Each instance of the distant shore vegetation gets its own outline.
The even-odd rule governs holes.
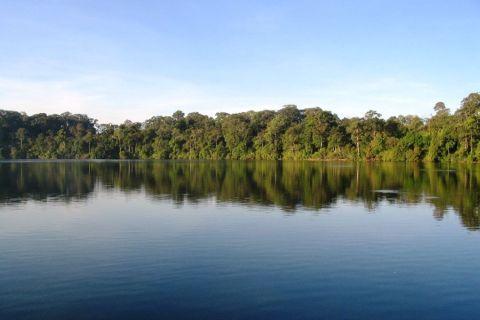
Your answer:
[[[180,110],[169,116],[155,116],[142,123],[127,121],[120,125],[101,124],[86,115],[66,113],[58,115],[37,114],[28,116],[24,113],[0,110],[0,159],[196,159],[335,160],[423,161],[480,161],[480,93],[472,93],[463,99],[460,107],[452,113],[442,101],[435,104],[433,117],[425,119],[412,115],[391,117],[385,120],[377,111],[368,111],[363,117],[339,118],[335,113],[319,108],[298,109],[295,105],[288,105],[277,111],[265,110],[231,114],[219,113],[212,117],[195,112],[186,115]]]

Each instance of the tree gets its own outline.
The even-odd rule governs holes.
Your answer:
[[[335,113],[318,108],[299,109],[294,105],[287,105],[277,111],[270,110],[252,111],[230,114],[222,112],[213,117],[194,112],[185,115],[181,110],[170,116],[155,116],[142,123],[127,121],[119,125],[101,124],[86,115],[68,113],[48,115],[43,113],[30,115],[13,111],[0,110],[0,158],[39,158],[43,159],[64,158],[148,159],[333,159],[423,161],[480,161],[480,93],[472,93],[462,100],[461,106],[452,114],[443,102],[437,102],[434,107],[435,114],[426,120],[414,115],[391,117],[385,121],[377,111],[370,110],[361,118],[349,118],[339,119]]]
[[[480,93],[472,93],[468,96],[462,100],[462,104],[460,108],[455,112],[455,116],[456,116],[461,127],[458,130],[460,136],[465,142],[465,146],[466,150],[469,150],[470,156],[473,152],[474,146],[475,141],[478,137],[480,129]]]
[[[437,115],[449,114],[449,109],[447,108],[446,107],[444,102],[437,102],[434,107],[434,109]]]
[[[327,146],[328,142],[328,138],[331,134],[334,129],[338,126],[338,117],[329,111],[325,111],[319,108],[315,108],[311,109],[306,109],[304,122],[305,122],[305,130],[307,149],[312,153],[320,150]]]
[[[21,127],[23,128],[18,128],[16,132],[16,136],[20,143],[20,149],[23,150],[23,143],[25,139],[26,133],[26,132],[25,128]]]
[[[364,123],[362,119],[356,118],[352,118],[349,122],[347,128],[348,133],[350,134],[351,138],[355,145],[356,151],[356,158],[360,160],[360,146],[362,139],[364,135]]]

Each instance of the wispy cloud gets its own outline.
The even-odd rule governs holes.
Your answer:
[[[164,77],[155,77],[109,73],[100,73],[75,77],[68,80],[40,80],[32,79],[0,78],[0,108],[35,113],[60,113],[66,111],[77,113],[84,113],[101,121],[119,123],[125,120],[142,121],[154,115],[168,115],[179,109],[188,112],[198,111],[210,115],[223,111],[232,112],[240,112],[250,110],[277,109],[286,104],[296,104],[301,108],[318,106],[332,111],[342,116],[360,116],[370,109],[378,110],[386,117],[402,114],[418,114],[422,116],[429,115],[435,102],[441,99],[440,91],[428,83],[410,79],[392,78],[351,79],[347,81],[333,81],[328,85],[313,85],[300,89],[276,93],[273,89],[269,92],[250,92],[238,89],[227,88],[221,84],[201,84]],[[443,99],[453,109],[459,104],[456,97]]]
[[[379,110],[385,117],[402,114],[418,114],[426,116],[436,100],[440,97],[438,89],[426,82],[409,79],[389,77],[371,78],[345,80],[341,83],[337,82],[322,90],[325,97],[325,102],[330,103],[341,113],[347,116],[359,116],[371,109]]]
[[[20,110],[32,113],[44,112],[49,113],[55,113],[61,110],[74,110],[78,112],[82,110],[86,106],[91,105],[95,97],[86,95],[73,87],[71,82],[67,81],[36,81],[5,78],[0,78],[0,107],[6,109],[11,109]]]
[[[88,75],[66,80],[42,80],[6,78],[0,78],[0,108],[22,111],[29,113],[60,113],[66,111],[77,113],[85,113],[97,118],[103,122],[121,122],[127,119],[138,121],[157,114],[168,114],[181,107],[199,105],[208,100],[208,95],[200,88],[193,84],[166,78],[157,77],[153,79],[141,77],[128,77],[120,75],[109,74],[105,75]]]

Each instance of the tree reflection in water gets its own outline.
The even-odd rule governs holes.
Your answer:
[[[475,230],[480,227],[479,200],[478,186],[480,179],[480,167],[473,165],[459,165],[444,167],[433,164],[397,163],[339,163],[295,161],[108,161],[35,161],[31,162],[0,162],[0,201],[4,206],[28,200],[69,202],[74,201],[83,201],[94,191],[109,189],[125,192],[136,192],[144,190],[147,195],[154,199],[171,199],[180,204],[186,201],[195,202],[214,197],[216,201],[239,203],[246,205],[274,205],[294,214],[298,207],[317,210],[335,205],[339,201],[360,202],[372,211],[382,202],[394,204],[409,204],[428,203],[433,206],[433,216],[440,221],[450,209],[459,215],[464,226]]]

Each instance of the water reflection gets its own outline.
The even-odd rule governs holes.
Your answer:
[[[128,192],[145,190],[148,197],[162,199],[169,198],[180,204],[187,200],[193,202],[212,197],[221,202],[232,202],[256,205],[274,205],[293,213],[299,207],[317,210],[331,206],[338,201],[361,202],[372,211],[382,202],[394,204],[409,204],[428,203],[432,205],[434,218],[441,220],[448,211],[453,210],[459,215],[465,227],[476,230],[480,227],[479,198],[478,186],[480,179],[480,172],[477,166],[461,165],[447,168],[429,164],[369,163],[360,164],[305,162],[231,161],[120,161],[116,162],[96,161],[81,162],[71,161],[52,162],[0,162],[0,204],[7,205],[32,199],[40,201],[83,201],[96,190],[112,189]]]

